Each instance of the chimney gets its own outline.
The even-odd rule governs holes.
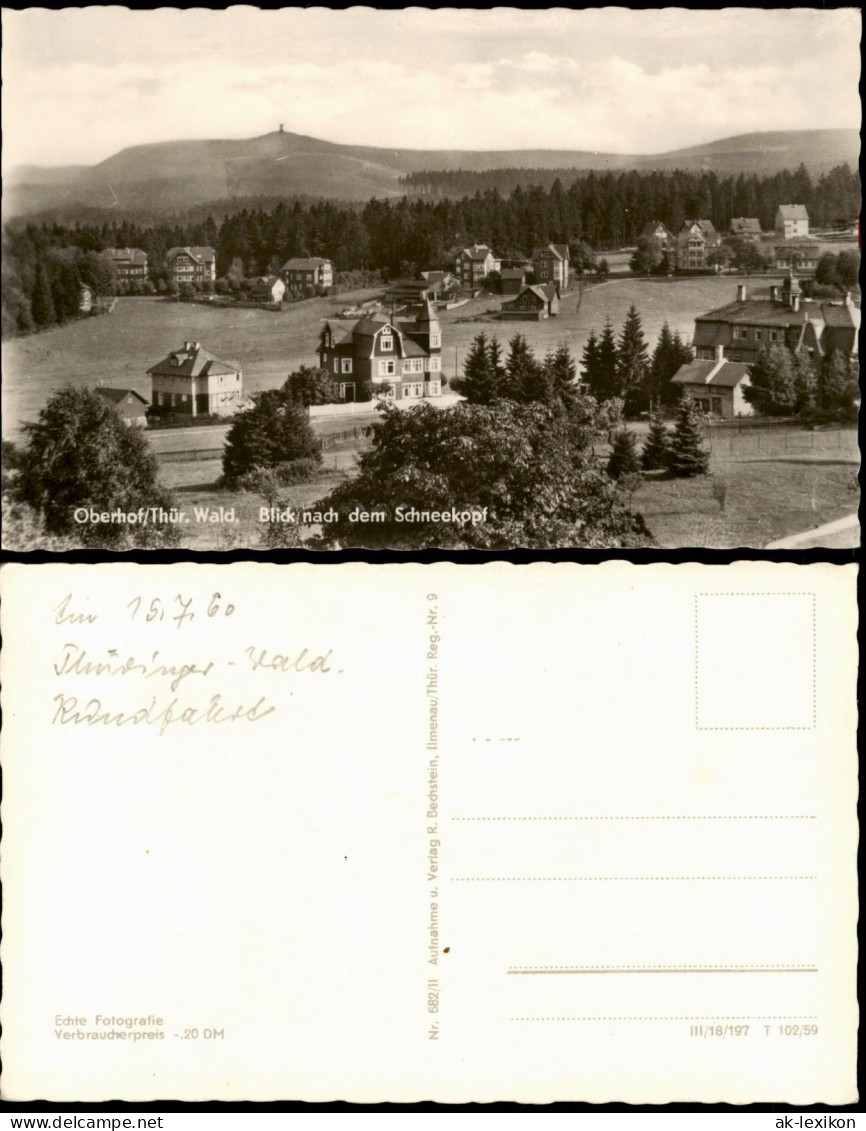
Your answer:
[[[184,344],[184,349],[188,351],[191,347],[191,342],[189,341],[185,341]]]
[[[196,341],[193,345],[193,349],[198,350],[200,347],[200,342]]]
[[[791,297],[791,307],[794,312],[798,312],[800,307],[800,295],[795,293]]]
[[[772,284],[770,288],[771,301],[776,302],[779,300],[779,286],[776,284]]]
[[[737,301],[742,302],[746,301],[747,295],[747,291],[746,284],[740,283],[737,288]]]
[[[721,344],[717,344],[715,347],[715,359],[716,363],[724,361],[724,346]]]

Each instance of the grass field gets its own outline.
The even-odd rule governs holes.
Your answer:
[[[5,342],[2,347],[3,387],[3,435],[13,439],[22,422],[34,419],[50,393],[64,384],[95,386],[99,381],[108,386],[131,388],[150,400],[150,380],[145,371],[186,340],[198,341],[217,356],[242,366],[245,392],[281,386],[289,372],[301,364],[315,364],[315,349],[322,318],[332,317],[342,308],[375,296],[376,291],[366,290],[329,298],[313,299],[292,305],[280,313],[251,309],[214,309],[202,304],[178,303],[156,298],[119,298],[114,314],[82,320],[34,335]]]
[[[372,290],[296,303],[279,313],[250,309],[214,309],[202,304],[177,303],[155,298],[121,298],[113,314],[80,321],[3,344],[3,436],[14,439],[24,421],[34,419],[50,393],[67,382],[87,386],[102,384],[133,389],[149,399],[151,385],[145,371],[185,340],[197,340],[217,355],[242,366],[246,391],[278,387],[294,367],[315,362],[315,346],[323,317],[333,317],[340,309],[376,295]],[[579,357],[591,329],[600,330],[607,315],[618,331],[632,302],[638,307],[651,349],[664,320],[690,340],[695,316],[734,298],[736,279],[704,277],[672,281],[629,279],[611,281],[586,291],[579,311],[577,291],[564,295],[560,316],[542,323],[465,321],[499,305],[495,299],[479,299],[441,316],[443,331],[443,372],[449,379],[462,364],[472,339],[481,330],[505,343],[519,329],[540,354],[566,341]]]

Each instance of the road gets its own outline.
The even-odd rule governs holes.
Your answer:
[[[813,529],[775,541],[767,545],[765,549],[804,549],[816,547],[825,548],[860,548],[860,531],[858,515],[856,513]]]

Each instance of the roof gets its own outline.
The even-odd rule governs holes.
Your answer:
[[[730,227],[732,231],[746,231],[760,234],[762,230],[759,219],[747,217],[732,218]]]
[[[351,329],[351,333],[362,336],[373,336],[389,323],[385,318],[362,318],[355,323]]]
[[[330,260],[326,258],[314,257],[310,258],[300,257],[294,257],[287,260],[283,265],[281,271],[304,270],[311,270],[326,264],[332,265]]]
[[[557,297],[557,292],[554,284],[536,284],[524,286],[516,297],[502,304],[503,307],[514,305],[521,299],[528,294],[532,294],[542,303],[546,305],[554,298]]]
[[[782,259],[789,258],[794,254],[798,254],[804,257],[818,259],[820,250],[819,245],[794,245],[780,244],[775,247],[774,252],[777,259],[782,258]]]
[[[559,260],[567,260],[569,256],[567,245],[561,244],[549,244],[535,249],[533,253],[533,259],[537,258],[544,255],[549,252]]]
[[[471,259],[477,261],[483,261],[489,256],[496,258],[491,248],[487,245],[474,245],[470,248],[464,248],[461,254],[465,255]]]
[[[425,271],[421,273],[424,280],[430,285],[444,282],[447,278],[454,278],[453,274],[449,271],[439,270],[432,270],[430,271]]]
[[[239,367],[223,361],[196,343],[185,343],[181,349],[175,351],[146,371],[150,375],[181,376],[185,377],[233,374],[241,371]]]
[[[402,343],[402,351],[403,357],[426,357],[427,353],[422,346],[414,341],[409,337],[404,337]],[[405,327],[407,333],[411,333],[411,323]]]
[[[214,249],[210,247],[198,246],[183,246],[171,248],[166,254],[166,260],[169,261],[177,255],[184,252],[196,261],[200,263],[210,263],[215,262],[216,253]]]
[[[545,284],[536,284],[531,288],[545,297],[547,301],[551,301],[559,296],[555,282]]]
[[[670,381],[679,384],[704,385],[735,387],[748,376],[749,364],[721,359],[710,361],[693,361],[681,367]]]
[[[100,396],[114,404],[118,404],[125,400],[130,396],[135,398],[144,405],[147,406],[149,402],[137,392],[134,390],[113,388],[101,386],[97,386],[94,391]]]
[[[684,220],[681,231],[687,230],[694,226],[698,227],[704,235],[712,235],[716,234],[716,230],[711,220],[705,219]]]
[[[147,255],[143,250],[136,248],[110,248],[105,251],[115,262],[126,262],[137,265],[146,265],[147,261]]]
[[[779,204],[777,213],[783,220],[793,220],[800,219],[808,221],[809,217],[806,207],[801,204]]]
[[[837,328],[852,328],[859,324],[859,318],[855,319],[851,309],[845,305],[834,305],[829,303],[820,305],[826,326]],[[859,315],[859,311],[856,307],[852,309]]]
[[[503,280],[508,279],[517,279],[522,280],[526,273],[525,269],[515,268],[506,268],[501,271],[501,277]]]
[[[726,323],[703,322],[696,320],[693,344],[700,348],[713,348],[718,345],[728,345],[730,338],[730,332]]]
[[[671,235],[670,231],[662,221],[649,221],[644,226],[640,233],[640,237],[648,238],[654,236],[659,228],[662,228],[667,236]]]
[[[801,304],[800,311],[795,311],[786,303],[769,300],[746,300],[742,302],[733,302],[702,315],[696,321],[696,327],[702,322],[723,322],[728,324],[749,325],[756,324],[776,326],[793,326],[802,324],[806,318],[806,311]]]

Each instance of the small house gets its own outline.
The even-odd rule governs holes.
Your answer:
[[[316,257],[293,257],[286,261],[281,268],[281,274],[287,288],[303,290],[307,288],[328,288],[332,286],[334,281],[334,273],[332,261],[326,258]]]
[[[83,284],[79,288],[79,302],[78,309],[80,313],[91,313],[93,306],[93,293],[91,288]]]
[[[515,299],[502,303],[500,317],[505,320],[523,320],[540,321],[559,314],[559,291],[554,283],[525,286]]]
[[[213,282],[216,276],[216,253],[213,248],[204,246],[172,247],[166,254],[166,268],[173,282],[178,286],[186,283],[198,286]]]
[[[455,264],[455,271],[463,285],[473,286],[489,275],[501,269],[501,259],[495,255],[491,248],[484,244],[475,244],[470,247],[464,248],[458,254]]]
[[[148,404],[147,400],[134,390],[97,386],[95,391],[100,397],[109,402],[121,417],[127,426],[142,428],[147,426],[147,412]]]
[[[253,300],[271,304],[278,304],[282,302],[287,286],[279,276],[266,276],[256,278],[250,293]]]
[[[759,219],[748,217],[737,217],[731,219],[730,230],[730,234],[735,237],[751,240],[761,238],[762,231]]]
[[[753,408],[745,398],[743,391],[749,384],[749,364],[725,360],[722,346],[718,346],[713,360],[695,360],[681,367],[670,381],[682,389],[684,396],[695,402],[703,412],[726,419],[752,414]]]

